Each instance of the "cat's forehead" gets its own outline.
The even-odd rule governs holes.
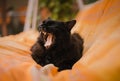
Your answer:
[[[43,21],[43,24],[49,25],[50,23],[50,25],[53,24],[62,24],[64,22],[52,20],[51,19],[47,19]]]

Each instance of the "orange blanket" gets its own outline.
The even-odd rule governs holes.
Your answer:
[[[30,52],[29,50],[31,46],[36,40],[37,35],[38,37],[38,33],[36,31],[32,31],[24,32],[18,35],[14,36],[10,36],[2,38],[0,38],[0,81],[120,81],[120,5],[120,0],[101,0],[88,7],[83,11],[78,14],[76,18],[77,19],[77,23],[72,31],[73,32],[78,32],[84,39],[84,48],[83,57],[73,66],[72,70],[65,70],[61,72],[57,72],[57,68],[52,65],[48,65],[44,67],[42,67],[35,63],[30,56]]]

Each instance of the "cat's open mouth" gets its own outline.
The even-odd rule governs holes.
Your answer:
[[[52,45],[53,39],[53,35],[50,33],[49,33],[42,31],[43,35],[44,35],[44,39],[45,43],[44,45],[46,48],[47,49]]]

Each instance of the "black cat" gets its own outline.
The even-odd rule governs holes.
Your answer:
[[[58,67],[59,69],[59,71],[66,69],[71,69],[74,63],[78,61],[82,56],[83,46],[83,39],[76,33],[75,33],[71,35],[70,30],[71,32],[72,27],[75,25],[76,21],[77,20],[74,20],[66,22],[55,21],[50,19],[46,19],[39,27],[40,34],[37,41],[32,47],[31,49],[32,53],[32,58],[39,64],[43,66],[51,63]]]

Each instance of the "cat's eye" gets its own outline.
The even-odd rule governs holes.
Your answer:
[[[48,24],[46,25],[50,26],[54,24],[54,22],[52,21],[50,21],[46,23]]]

